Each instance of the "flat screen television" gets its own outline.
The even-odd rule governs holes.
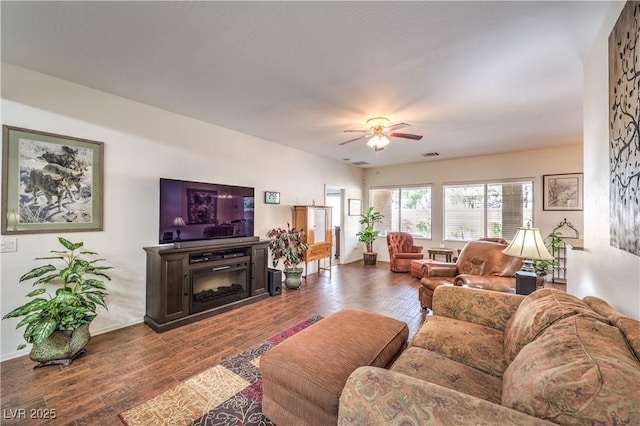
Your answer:
[[[223,240],[250,237],[254,237],[254,188],[221,184],[197,182],[160,178],[159,244],[194,241]]]

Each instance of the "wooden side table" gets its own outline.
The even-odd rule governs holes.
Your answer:
[[[428,250],[427,248],[429,259],[435,260],[435,257],[438,255],[445,256],[446,262],[451,262],[454,251],[454,249],[444,248],[429,248]]]

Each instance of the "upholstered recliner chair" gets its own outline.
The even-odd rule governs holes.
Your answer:
[[[394,272],[409,272],[411,261],[417,259],[423,259],[423,246],[415,246],[411,234],[404,232],[389,232],[386,237],[390,260],[390,269]]]
[[[423,309],[431,309],[434,289],[442,285],[455,285],[509,293],[515,293],[515,281],[514,274],[522,267],[522,259],[503,254],[502,250],[506,249],[506,244],[487,241],[471,241],[464,246],[455,263],[437,262],[426,263],[422,266],[423,276],[420,283],[419,294],[420,304]]]

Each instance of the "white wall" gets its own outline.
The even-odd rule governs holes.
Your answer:
[[[468,182],[517,178],[532,178],[534,182],[534,226],[539,228],[543,236],[547,235],[566,218],[583,235],[583,211],[542,211],[543,174],[575,173],[582,172],[582,144],[576,144],[547,149],[437,161],[432,161],[401,166],[376,169],[368,169],[365,173],[365,198],[370,187],[389,185],[432,184],[432,240],[417,239],[417,243],[425,248],[436,247],[442,244],[452,248],[462,248],[465,243],[443,242],[443,197],[442,184],[447,183]],[[381,237],[374,245],[380,260],[389,261],[386,243]],[[571,235],[563,229],[563,236]]]
[[[610,246],[609,239],[609,142],[608,53],[608,37],[625,3],[621,2],[613,2],[609,13],[585,63],[584,76],[584,144],[585,210],[585,221],[584,251],[573,251],[569,253],[569,262],[573,265],[569,272],[569,291],[579,296],[593,295],[603,298],[623,313],[640,320],[640,257]],[[640,238],[640,224],[636,224],[636,238]]]
[[[84,241],[87,248],[97,251],[115,267],[109,284],[108,311],[102,311],[91,327],[92,334],[96,334],[142,321],[145,311],[145,254],[142,247],[158,245],[159,177],[256,187],[255,234],[264,238],[267,230],[292,220],[291,206],[298,204],[322,203],[324,199],[324,185],[329,184],[345,188],[345,199],[362,197],[362,169],[351,166],[165,111],[8,64],[2,64],[2,123],[8,125],[105,142],[104,231],[60,234],[71,241]],[[25,302],[30,283],[18,285],[18,278],[37,264],[32,259],[57,248],[56,233],[17,236],[18,252],[1,254],[1,315]],[[1,360],[25,354],[14,350],[22,341],[22,329],[15,330],[16,319],[1,321]],[[357,239],[347,238],[342,262],[357,260]],[[281,205],[265,205],[262,198],[265,190],[280,191]],[[342,224],[347,235],[355,235],[358,225],[356,218],[350,218]],[[293,166],[290,171],[281,171],[286,164]]]

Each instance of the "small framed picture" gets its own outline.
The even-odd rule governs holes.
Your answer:
[[[348,202],[348,215],[351,216],[359,216],[361,213],[361,200],[359,199],[349,199]]]
[[[280,204],[280,194],[279,192],[269,191],[265,191],[265,204]]]
[[[583,173],[570,173],[566,174],[543,175],[543,210],[556,211],[579,211],[583,210]]]

